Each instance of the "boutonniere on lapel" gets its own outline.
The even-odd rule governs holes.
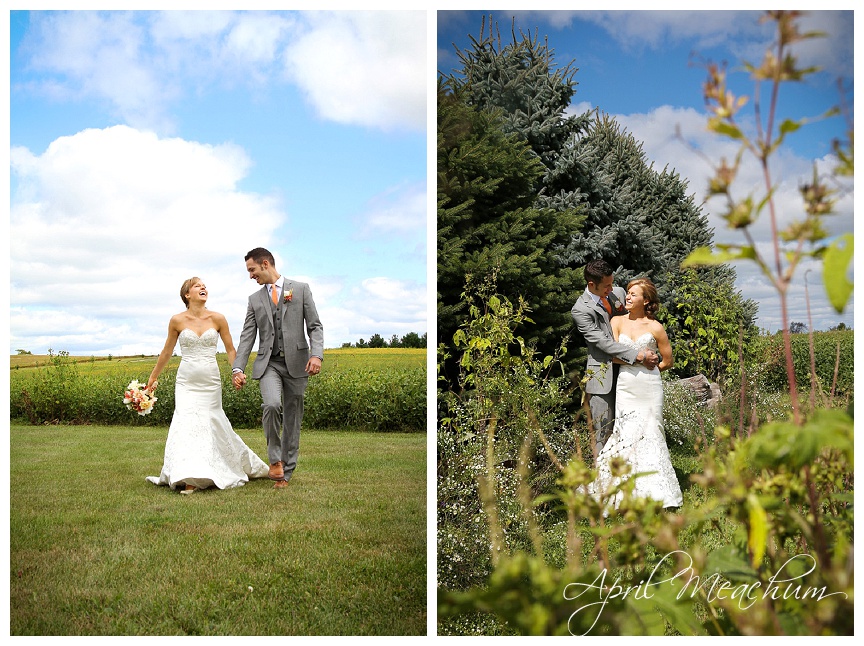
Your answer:
[[[289,289],[284,295],[283,297],[283,301],[284,303],[288,303],[292,301],[293,295],[293,289]]]
[[[607,298],[612,310],[613,315],[623,312],[625,308],[615,295],[610,294]]]

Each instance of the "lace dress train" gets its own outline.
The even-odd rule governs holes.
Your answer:
[[[216,358],[218,332],[213,327],[199,336],[191,329],[184,329],[179,336],[182,359],[177,372],[175,388],[175,409],[165,446],[164,463],[159,477],[149,476],[145,479],[154,484],[180,488],[189,485],[202,489],[213,486],[223,489],[242,486],[251,478],[263,478],[268,476],[268,467],[243,441],[234,431],[222,408],[222,384]]]
[[[653,472],[635,479],[634,496],[650,498],[662,502],[664,508],[682,506],[682,493],[672,465],[663,429],[663,390],[660,372],[657,368],[649,370],[640,364],[634,366],[624,365],[620,366],[616,389],[614,429],[597,458],[598,477],[593,492],[605,491],[620,479],[612,476],[609,466],[612,459],[616,457],[624,458],[631,467],[630,474]],[[637,349],[649,348],[657,352],[657,342],[649,332],[634,341],[622,333],[619,341]],[[619,505],[622,495],[618,492],[611,502],[615,509]]]

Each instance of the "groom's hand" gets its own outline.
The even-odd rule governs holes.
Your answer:
[[[233,382],[236,390],[240,390],[244,386],[246,382],[246,378],[245,374],[241,372],[233,373]]]
[[[314,375],[320,373],[322,363],[320,358],[313,356],[307,361],[305,369],[307,374]]]

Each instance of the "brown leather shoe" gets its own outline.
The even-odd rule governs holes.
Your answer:
[[[289,486],[289,482],[285,480],[279,480],[281,481],[276,481],[274,484],[274,488],[277,489],[286,488]]]
[[[270,465],[269,470],[269,478],[272,480],[280,481],[284,480],[284,472],[281,460]]]

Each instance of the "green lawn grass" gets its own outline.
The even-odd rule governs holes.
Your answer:
[[[159,475],[167,429],[156,427],[44,426],[13,425],[10,430],[10,631],[12,635],[324,635],[426,634],[426,500],[425,435],[303,431],[299,464],[288,490],[275,490],[268,480],[254,480],[240,488],[222,491],[213,489],[186,496],[144,481],[146,475]],[[261,428],[237,431],[259,455],[267,454]]]

